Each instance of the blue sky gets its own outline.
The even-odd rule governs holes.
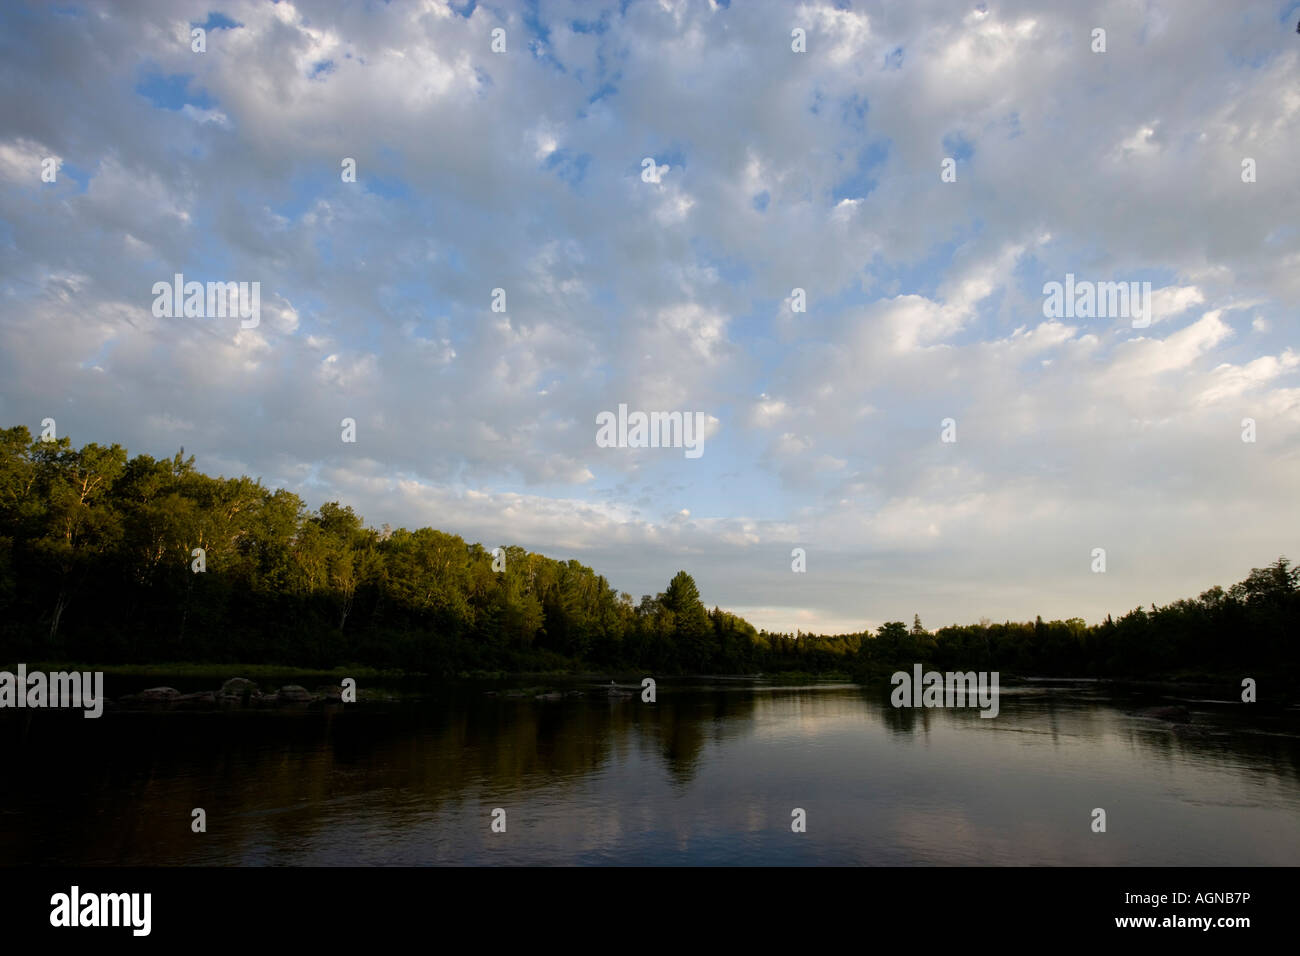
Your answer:
[[[61,433],[165,456],[183,444],[210,473],[249,473],[319,503],[339,498],[375,525],[432,525],[490,545],[512,543],[591,564],[634,595],[659,591],[679,567],[694,573],[705,598],[773,630],[848,631],[920,613],[926,623],[1116,613],[1201,592],[1296,548],[1294,491],[1300,474],[1300,231],[1297,5],[1269,3],[707,3],[159,3],[8,4],[0,15],[0,383],[0,416],[6,425],[55,418]],[[597,448],[595,416],[622,403],[635,410],[703,412],[710,421],[699,460],[674,449]],[[193,280],[261,282],[262,323],[153,317],[151,287],[178,272]],[[1047,319],[1042,286],[1069,274],[1091,281],[1151,281],[1155,306],[1147,329],[1122,317]],[[667,168],[656,183],[641,179],[644,158]],[[358,421],[356,444],[339,441],[343,417]],[[793,547],[808,551],[808,573],[790,571]],[[1108,572],[1092,573],[1092,548],[1107,548]],[[45,157],[58,159],[57,181],[40,180]],[[490,311],[494,288],[506,289],[507,312]],[[356,160],[357,182],[341,181],[343,158]],[[957,442],[939,440],[945,418],[956,420]],[[1257,441],[1241,442],[1242,419],[1256,421]],[[805,289],[807,312],[791,311],[793,289]],[[206,28],[206,51],[190,48],[195,26]],[[791,51],[793,29],[806,31],[806,53]],[[1106,52],[1093,52],[1093,29],[1106,29]]]

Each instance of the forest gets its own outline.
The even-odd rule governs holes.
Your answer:
[[[478,672],[633,671],[662,674],[840,674],[870,681],[917,662],[938,668],[999,670],[1010,675],[1136,678],[1200,675],[1300,677],[1295,641],[1300,613],[1300,569],[1283,557],[1250,572],[1241,582],[1161,607],[1137,608],[1090,626],[1081,619],[953,625],[928,632],[918,617],[849,635],[771,634],[718,607],[708,610],[690,573],[677,571],[662,593],[634,598],[585,565],[506,546],[499,554],[442,530],[371,528],[349,506],[332,501],[312,511],[298,495],[248,478],[211,477],[195,469],[193,457],[161,459],[91,442],[76,450],[68,437],[42,442],[21,425],[0,432],[0,663],[30,660],[114,664],[181,662],[269,664],[326,669],[357,664],[442,677]]]

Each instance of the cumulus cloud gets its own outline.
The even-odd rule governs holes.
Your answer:
[[[352,501],[372,523],[431,524],[470,537],[582,558],[634,593],[656,592],[680,566],[694,572],[707,599],[774,629],[841,630],[922,612],[928,624],[1039,613],[1098,617],[1226,582],[1293,546],[1284,523],[1300,473],[1300,369],[1295,349],[1300,282],[1300,206],[1291,155],[1300,136],[1299,48],[1267,3],[1050,7],[1018,0],[954,11],[936,0],[862,11],[827,2],[480,5],[148,1],[0,13],[0,74],[11,91],[0,118],[0,407],[8,425],[57,414],[62,432],[163,456],[182,443],[212,472],[245,471],[321,500]],[[594,416],[617,406],[705,414],[705,454],[695,461],[669,449],[597,449]],[[1070,274],[1097,281],[1151,281],[1153,321],[1044,317],[1042,285]],[[178,273],[197,281],[259,281],[262,320],[153,317],[151,286]],[[236,26],[209,29],[207,53],[191,52],[188,29],[216,11]],[[1090,51],[1090,27],[1107,23],[1108,53]],[[1109,574],[1091,575],[1088,554],[1107,546]],[[809,572],[791,573],[789,551],[807,548]],[[45,156],[60,160],[55,184],[39,178]],[[357,443],[340,442],[342,418],[357,420]],[[790,50],[792,28],[807,31],[807,53]],[[657,184],[641,178],[644,157],[663,170]],[[1256,443],[1239,440],[1245,417],[1258,422]],[[496,27],[506,30],[507,53],[490,51]],[[955,159],[956,182],[940,180],[943,159]],[[357,182],[342,181],[343,159],[356,160]],[[805,289],[807,311],[793,312],[792,289]]]

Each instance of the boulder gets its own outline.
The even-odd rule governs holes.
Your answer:
[[[234,697],[245,699],[257,691],[257,684],[250,680],[236,677],[228,680],[223,684],[219,692],[221,696]]]
[[[303,687],[296,685],[286,685],[280,689],[278,696],[279,702],[301,703],[310,702],[313,696]]]
[[[216,701],[216,693],[212,691],[205,691],[188,694],[184,694],[174,699],[177,704],[196,705],[213,705]]]
[[[135,699],[145,702],[169,702],[180,698],[182,695],[177,689],[169,687],[156,687],[141,691],[138,695],[135,695]]]

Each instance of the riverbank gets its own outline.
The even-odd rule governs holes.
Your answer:
[[[254,680],[337,682],[349,677],[359,681],[434,681],[441,684],[468,681],[610,680],[638,683],[646,675],[668,680],[781,682],[790,684],[844,681],[871,686],[889,682],[894,668],[878,666],[867,672],[826,671],[784,671],[741,674],[660,674],[622,669],[596,670],[581,667],[519,670],[467,670],[450,677],[403,669],[388,669],[359,664],[326,669],[280,664],[256,664],[171,661],[148,664],[101,664],[66,660],[44,661],[24,661],[28,671],[60,672],[77,671],[103,672],[106,676],[139,679],[154,677],[176,680],[214,680],[221,682],[234,675]],[[1192,670],[1179,670],[1156,675],[1099,677],[1094,675],[1050,676],[1019,674],[1004,669],[1000,671],[1002,683],[1092,682],[1101,685],[1141,688],[1191,687],[1240,688],[1240,676],[1215,674]],[[1287,677],[1260,672],[1253,675],[1259,683],[1271,683],[1288,700],[1297,694]],[[15,671],[18,662],[0,663],[0,670]]]
[[[92,671],[111,676],[134,678],[156,677],[174,679],[226,679],[233,675],[254,679],[340,680],[350,677],[357,680],[374,680],[501,681],[550,679],[639,681],[646,676],[655,676],[642,671],[570,669],[503,671],[499,670],[478,670],[462,671],[452,678],[399,669],[380,669],[365,665],[349,665],[329,669],[296,667],[291,665],[190,662],[165,662],[153,664],[100,664],[71,661],[24,661],[29,672]],[[668,675],[671,679],[684,679],[714,681],[768,681],[789,682],[852,681],[852,675],[841,670],[822,673],[802,671],[783,671],[768,673],[740,674],[702,674]],[[0,664],[0,670],[15,670],[18,661]]]

